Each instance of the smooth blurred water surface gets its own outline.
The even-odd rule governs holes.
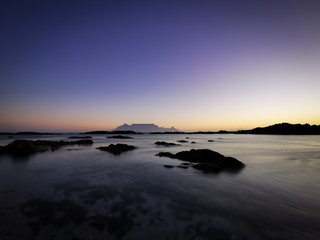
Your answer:
[[[170,239],[320,239],[320,136],[237,135],[232,134],[198,135],[161,135],[143,134],[131,136],[135,139],[109,139],[104,135],[93,135],[93,146],[68,146],[55,151],[49,151],[25,157],[15,158],[4,155],[0,156],[0,239]],[[163,168],[165,164],[178,166],[182,161],[154,156],[157,152],[166,151],[175,152],[193,149],[207,148],[228,156],[234,157],[246,164],[246,168],[239,173],[204,174],[193,169]],[[117,156],[95,149],[100,146],[106,146],[111,143],[124,143],[136,146],[138,149]],[[20,136],[24,139],[37,139],[66,140],[69,135],[54,136]],[[183,139],[190,142],[173,147],[156,146],[153,142],[160,141],[175,142]],[[0,146],[13,141],[1,135]]]

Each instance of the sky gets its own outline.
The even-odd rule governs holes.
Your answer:
[[[138,1],[13,1],[5,0],[0,2],[0,131],[64,131],[111,130],[124,123],[154,123],[162,127],[175,127],[184,131],[209,130],[207,131],[248,129],[282,122],[320,124],[320,1],[270,0],[217,1],[189,0]]]

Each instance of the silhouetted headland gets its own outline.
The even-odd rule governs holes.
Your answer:
[[[161,157],[167,157],[180,160],[189,162],[188,165],[200,171],[207,173],[217,173],[222,171],[226,171],[235,172],[239,171],[245,167],[245,164],[238,160],[232,157],[227,157],[217,152],[207,149],[199,149],[197,150],[193,149],[189,151],[182,151],[175,154],[168,152],[161,152],[155,155]],[[185,163],[183,168],[187,168]],[[177,167],[182,167],[181,165]]]
[[[277,124],[266,127],[259,127],[249,130],[240,130],[235,133],[240,134],[266,134],[285,135],[319,135],[320,133],[320,125],[315,125],[303,124],[305,125],[300,124],[280,123],[281,124]]]

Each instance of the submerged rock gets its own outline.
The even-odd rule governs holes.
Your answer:
[[[170,146],[181,146],[178,144],[165,142],[163,141],[159,141],[155,142],[156,145],[160,145],[169,147]]]
[[[134,146],[129,145],[125,144],[110,144],[109,146],[105,147],[98,147],[97,149],[104,151],[110,152],[111,153],[115,155],[119,155],[123,152],[130,151],[136,149],[136,147]]]
[[[167,157],[181,160],[186,161],[192,163],[192,167],[203,172],[211,172],[213,173],[223,171],[238,171],[244,168],[245,164],[238,160],[232,157],[226,157],[219,153],[208,149],[199,149],[197,150],[193,149],[189,151],[182,151],[175,154],[168,152],[161,152],[155,155],[161,157]]]
[[[110,136],[106,138],[119,139],[131,139],[134,137],[125,136],[121,135],[118,135],[114,136]]]
[[[0,154],[18,155],[23,156],[33,154],[37,152],[42,152],[51,149],[51,150],[55,150],[63,146],[72,145],[76,144],[79,145],[89,145],[93,144],[93,140],[89,140],[67,141],[60,141],[38,140],[34,141],[30,140],[16,140],[12,142],[5,146],[0,146]]]

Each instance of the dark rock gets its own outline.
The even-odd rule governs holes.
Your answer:
[[[300,124],[280,123],[281,124],[277,124],[265,127],[260,127],[249,130],[240,130],[235,133],[242,134],[266,134],[285,135],[319,135],[320,133],[320,125],[315,125],[303,124],[305,125]]]
[[[175,155],[169,152],[161,152],[157,154],[156,155],[156,156],[163,157],[175,158]]]
[[[176,142],[184,143],[188,143],[188,141],[184,140],[179,140]]]
[[[115,155],[119,155],[123,152],[130,151],[136,149],[136,147],[134,146],[129,145],[125,144],[110,144],[109,146],[105,147],[98,147],[97,149],[104,151],[107,151]]]
[[[20,140],[16,140],[11,143],[5,146],[1,146],[0,149],[0,154],[23,155],[29,155],[37,152],[38,150],[36,146],[33,141]]]
[[[210,163],[199,163],[192,166],[192,167],[196,169],[205,173],[210,173],[208,172],[213,173],[211,172],[215,173],[215,172],[217,173],[221,171],[222,169],[218,165]]]
[[[195,144],[197,142],[193,141],[192,140],[191,144]]]
[[[208,140],[208,142],[214,142],[214,140]]]
[[[65,146],[66,145],[72,144],[85,145],[89,145],[93,144],[93,141],[91,140],[77,140],[79,141],[70,142],[66,142]]]
[[[59,148],[63,146],[78,144],[79,145],[89,145],[93,144],[93,140],[89,140],[67,141],[57,141],[39,140],[35,141],[29,140],[16,140],[12,142],[5,146],[1,146],[0,149],[0,154],[19,155],[21,156],[33,154],[37,152],[41,152],[45,151],[49,149],[54,150]]]
[[[225,130],[221,130],[217,132],[219,133],[217,134],[224,134],[233,133]]]
[[[239,169],[244,167],[245,165],[241,162],[235,158],[231,157],[224,157],[223,161],[221,161],[221,164],[222,168],[231,169]]]
[[[222,160],[221,159],[225,157],[221,154],[217,152],[207,149],[201,149],[195,150],[193,149],[189,151],[182,151],[175,154],[175,158],[186,161],[190,162],[203,163]]]
[[[154,143],[157,145],[160,145],[168,147],[171,146],[181,146],[178,144],[173,143],[169,143],[162,141],[158,141]]]
[[[193,149],[189,151],[184,151],[173,154],[169,152],[160,152],[155,156],[164,157],[168,157],[185,161],[192,163],[197,163],[192,165],[195,169],[205,172],[211,172],[213,173],[223,171],[223,170],[228,171],[238,171],[244,168],[246,166],[242,162],[232,157],[226,157],[219,153],[208,149],[201,149],[195,150]]]
[[[110,136],[106,138],[119,139],[132,139],[132,137],[120,135],[115,135],[117,136]]]
[[[164,165],[165,168],[173,168],[175,166],[169,165]]]

